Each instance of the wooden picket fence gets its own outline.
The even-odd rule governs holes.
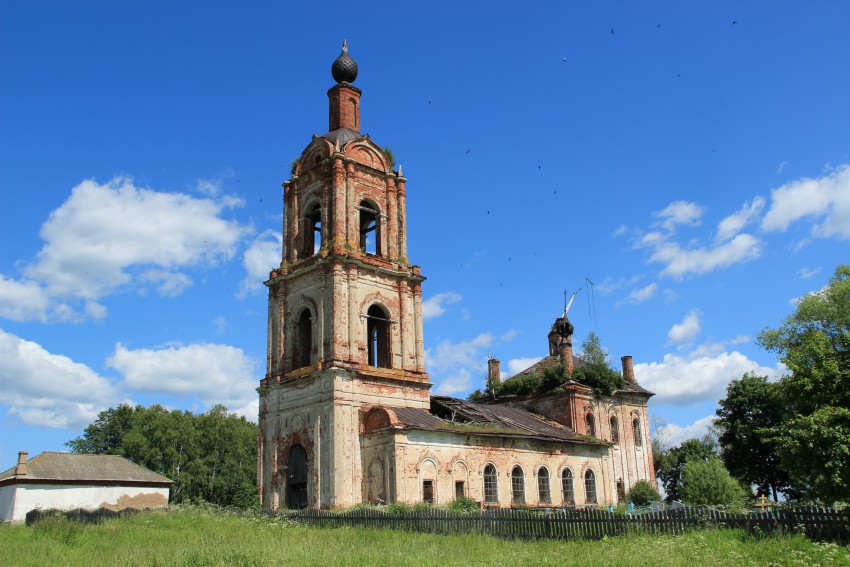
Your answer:
[[[390,513],[377,509],[361,508],[342,512],[310,509],[285,512],[279,515],[304,525],[318,527],[363,527],[381,529],[393,529],[444,534],[476,533],[511,539],[600,539],[606,536],[618,536],[628,534],[678,534],[687,530],[711,527],[741,529],[750,535],[804,533],[809,539],[850,543],[850,509],[841,510],[806,506],[771,510],[761,513],[733,513],[716,510],[685,507],[633,516],[628,516],[599,509],[544,509],[540,510],[496,509],[473,513],[456,513],[438,509],[416,510],[408,512]]]

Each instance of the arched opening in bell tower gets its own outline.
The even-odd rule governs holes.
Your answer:
[[[304,309],[297,321],[295,343],[294,364],[294,368],[299,368],[311,365],[312,342],[312,317],[309,309]]]
[[[359,210],[359,243],[361,252],[373,255],[381,255],[380,243],[381,239],[380,220],[380,213],[378,207],[374,204],[365,200],[360,203]]]
[[[377,305],[372,305],[367,312],[367,335],[368,365],[373,367],[390,368],[389,318],[383,309]]]
[[[321,213],[321,207],[319,203],[313,203],[307,210],[304,216],[304,238],[302,252],[302,256],[306,258],[311,256],[318,252],[321,248],[323,243]]]

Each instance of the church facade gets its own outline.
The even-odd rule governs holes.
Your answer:
[[[313,138],[294,165],[292,178],[284,183],[283,259],[269,277],[267,373],[259,388],[258,486],[264,508],[345,507],[359,503],[424,502],[444,504],[462,495],[491,506],[612,505],[639,479],[655,483],[646,411],[649,393],[635,383],[630,357],[624,357],[625,388],[603,397],[571,379],[554,391],[522,399],[475,404],[459,399],[431,395],[424,357],[421,271],[408,260],[406,236],[406,180],[376,143],[360,131],[360,90],[353,85],[358,67],[345,48],[331,68],[336,84],[329,91],[329,131]],[[549,334],[550,356],[525,372],[538,372],[546,365],[574,363],[570,334]],[[498,379],[498,361],[490,360],[491,379]]]

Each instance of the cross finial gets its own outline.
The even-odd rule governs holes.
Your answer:
[[[347,52],[347,39],[344,39],[343,47],[343,51],[346,52]]]

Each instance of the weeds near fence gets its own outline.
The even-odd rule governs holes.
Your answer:
[[[283,517],[310,527],[352,527],[400,530],[444,534],[480,534],[509,539],[597,539],[629,535],[676,535],[691,530],[702,530],[712,528],[742,530],[749,538],[800,533],[813,540],[850,543],[850,511],[811,507],[788,508],[764,513],[734,513],[711,509],[689,508],[652,512],[638,516],[628,516],[597,509],[549,509],[537,510],[499,509],[473,513],[466,513],[434,508],[405,509],[402,504],[380,509],[368,507],[355,508],[343,511],[308,510],[284,512]]]

